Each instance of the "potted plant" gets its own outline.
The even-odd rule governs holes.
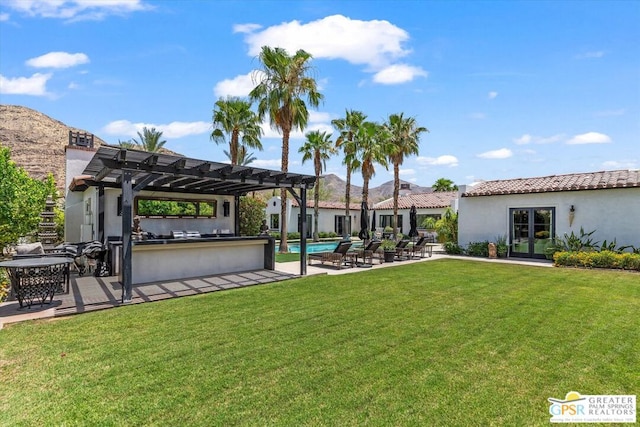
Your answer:
[[[507,240],[505,235],[496,238],[496,243],[497,255],[500,259],[506,257],[508,251],[508,247]]]
[[[384,262],[393,262],[395,257],[396,252],[395,247],[396,249],[396,242],[392,240],[386,239],[384,240],[383,240],[380,246],[383,251],[384,255]]]
[[[383,231],[383,238],[386,239],[391,239],[393,234],[393,228],[389,226],[386,226]]]

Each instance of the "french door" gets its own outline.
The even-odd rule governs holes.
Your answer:
[[[510,255],[514,257],[545,258],[545,249],[550,241],[554,238],[555,232],[555,208],[551,207],[545,207],[541,208],[510,208]]]

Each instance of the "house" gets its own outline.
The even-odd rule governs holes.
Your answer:
[[[595,231],[591,237],[599,242],[616,240],[618,245],[640,245],[640,170],[617,170],[609,171],[490,181],[481,183],[462,194],[459,203],[459,244],[464,246],[471,242],[486,241],[495,241],[498,236],[506,236],[509,246],[509,255],[515,257],[544,258],[544,249],[555,236],[563,237],[565,233],[578,233],[581,227],[587,232]]]
[[[319,201],[318,226],[318,232],[335,232],[338,236],[350,235],[352,231],[359,231],[360,217],[360,213],[361,207],[359,203],[350,203],[350,217],[345,217],[345,203],[341,202]],[[280,231],[281,199],[279,196],[274,196],[268,200],[265,212],[267,223],[272,231]],[[300,206],[296,199],[288,197],[286,202],[287,204],[287,230],[289,233],[298,231],[298,222],[300,218]],[[307,238],[312,237],[314,224],[314,200],[306,202],[307,230]]]
[[[398,227],[400,232],[407,234],[410,228],[409,219],[409,213],[411,206],[415,206],[417,211],[417,220],[418,228],[422,228],[423,223],[429,216],[438,221],[448,206],[455,210],[459,193],[455,192],[437,192],[414,194],[401,195],[398,199]],[[393,198],[374,204],[373,208],[376,213],[376,228],[382,228],[389,226],[393,227]]]

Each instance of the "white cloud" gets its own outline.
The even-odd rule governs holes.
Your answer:
[[[296,129],[292,130],[290,134],[290,139],[305,139],[305,134],[311,131],[315,131],[315,130],[329,134],[333,134],[335,130],[331,124],[331,117],[329,113],[321,112],[310,110],[308,124],[304,131],[302,132]],[[281,139],[282,135],[276,130],[272,129],[268,121],[261,123],[261,127],[263,131],[263,138],[274,138]]]
[[[458,166],[458,160],[455,156],[449,155],[443,155],[436,158],[430,157],[425,157],[419,156],[416,160],[418,164],[434,166],[445,166],[454,167]]]
[[[51,52],[41,56],[27,60],[26,65],[37,68],[67,68],[90,62],[88,56],[83,53],[75,53],[73,54],[65,52]]]
[[[254,166],[260,168],[271,169],[275,169],[280,170],[281,168],[281,159],[255,159],[251,164],[251,166]]]
[[[81,88],[80,87],[80,86],[74,82],[70,82],[72,83],[69,83],[68,88],[69,89],[73,90]]]
[[[611,139],[608,135],[596,132],[587,132],[587,133],[576,135],[566,142],[568,144],[572,145],[591,144],[595,144],[612,143]]]
[[[532,143],[537,144],[548,144],[557,142],[561,141],[565,138],[565,134],[558,134],[547,137],[535,136],[528,134],[523,134],[521,137],[513,139],[513,142],[518,145],[524,145]]]
[[[498,92],[494,91],[492,91],[488,93],[488,99],[494,99],[498,96]]]
[[[503,159],[507,158],[512,157],[513,154],[511,150],[507,148],[501,148],[503,149],[494,150],[485,152],[477,155],[477,157],[485,159]]]
[[[633,160],[617,161],[606,161],[602,163],[602,167],[608,169],[638,169],[638,161],[631,159]]]
[[[408,82],[413,80],[417,77],[427,77],[428,73],[421,68],[412,66],[405,64],[395,64],[389,66],[374,74],[373,79],[374,82],[382,84],[398,84]]]
[[[5,6],[31,17],[56,18],[70,21],[93,20],[100,20],[110,15],[124,15],[132,12],[153,9],[153,6],[147,4],[140,0],[5,0]]]
[[[248,32],[244,39],[249,46],[249,55],[256,56],[260,53],[262,46],[279,46],[292,53],[299,49],[303,49],[312,54],[315,58],[342,59],[354,64],[365,64],[374,68],[379,69],[410,53],[409,49],[403,49],[402,44],[409,39],[409,33],[385,20],[377,20],[365,21],[348,18],[342,15],[334,15],[304,24],[296,20],[269,27],[263,30]],[[245,24],[242,29],[250,28]]]
[[[9,21],[10,17],[11,16],[7,13],[0,13],[0,22],[2,22]]]
[[[45,74],[36,73],[29,77],[6,78],[0,74],[0,93],[3,94],[31,95],[36,96],[41,96],[48,95],[46,88],[46,83],[53,75],[49,73]]]
[[[202,121],[192,122],[181,122],[175,121],[168,124],[160,124],[134,123],[127,120],[118,120],[108,123],[102,130],[109,135],[119,135],[131,137],[137,137],[137,132],[142,132],[144,127],[155,129],[163,132],[163,138],[181,138],[186,136],[203,134],[211,132],[211,123]]]
[[[259,82],[263,73],[258,71],[243,75],[239,75],[231,79],[226,79],[219,82],[214,86],[214,95],[217,97],[235,96],[240,97],[247,97],[249,94]]]
[[[237,24],[233,26],[233,33],[252,33],[262,28],[262,25],[258,24],[253,24],[249,23],[247,24]]]
[[[591,52],[587,52],[575,55],[576,60],[577,59],[589,59],[600,58],[604,56],[605,52],[603,51],[589,51]]]
[[[405,175],[403,176],[410,175],[415,175],[416,173],[417,172],[413,169],[400,169],[399,171],[399,175]]]

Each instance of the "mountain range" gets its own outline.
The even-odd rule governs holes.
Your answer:
[[[11,159],[31,176],[36,179],[44,179],[48,173],[52,173],[56,182],[58,189],[64,194],[63,188],[65,180],[65,147],[69,141],[69,132],[89,133],[81,128],[68,125],[35,110],[26,107],[13,105],[0,105],[0,146],[8,147],[11,151]],[[346,182],[335,174],[324,175],[322,196],[325,201],[343,201],[345,197]],[[373,203],[390,198],[393,194],[393,181],[389,181],[379,186],[369,189],[369,201]],[[431,192],[430,187],[423,187],[401,180],[401,194],[410,194]],[[351,184],[351,202],[361,202],[362,187]],[[98,147],[107,143],[94,134],[94,146]]]

